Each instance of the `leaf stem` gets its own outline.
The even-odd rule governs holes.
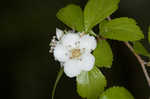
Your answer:
[[[125,45],[127,46],[137,59],[140,64],[143,71],[146,79],[149,86],[150,88],[150,78],[147,71],[145,67],[145,64],[142,58],[135,52],[133,48],[128,42],[124,42]],[[111,17],[107,17],[108,20],[111,21]]]
[[[55,91],[57,86],[59,82],[61,77],[62,77],[64,69],[62,68],[60,68],[60,69],[57,76],[55,83],[53,87],[52,94],[52,99],[54,99]]]
[[[97,36],[92,30],[88,33],[96,37]]]

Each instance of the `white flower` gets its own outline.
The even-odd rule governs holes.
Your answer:
[[[62,30],[56,29],[57,39],[60,41],[57,41],[56,46],[54,48],[53,52],[55,59],[59,61],[64,67],[64,71],[67,76],[73,78],[71,77],[75,77],[81,73],[81,71],[90,71],[93,67],[95,62],[95,58],[94,57],[91,53],[96,47],[97,43],[96,44],[96,39],[92,36],[88,35],[88,34],[81,36],[81,33],[75,33],[72,31],[67,32],[69,33],[63,34]]]

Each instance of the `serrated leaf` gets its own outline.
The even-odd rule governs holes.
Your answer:
[[[109,44],[106,40],[99,40],[97,44],[97,48],[94,50],[93,54],[95,57],[95,65],[99,67],[105,67],[110,68],[112,64],[113,60],[113,54],[111,48]]]
[[[141,43],[137,41],[138,42],[135,42],[133,43],[133,47],[136,53],[144,56],[150,57],[150,54]]]
[[[88,31],[92,29],[92,28],[103,20],[107,17],[109,16],[118,9],[118,4],[120,0],[89,0],[86,6],[85,5],[84,14],[84,23],[86,31]]]
[[[150,27],[149,25],[148,34],[148,40],[150,44]]]
[[[109,21],[104,21],[100,26],[100,35],[106,38],[117,40],[124,41],[136,41],[144,38],[144,36],[141,30],[140,31],[140,27],[136,25],[136,21],[130,18],[123,17],[121,18],[117,18],[112,20],[108,22]]]
[[[71,4],[72,5],[69,5],[64,8],[60,9],[56,16],[58,16],[56,17],[68,26],[75,30],[82,32],[84,29],[83,14],[82,10],[79,6]]]
[[[79,76],[78,75],[76,80],[77,82],[77,91],[80,96],[84,98],[91,99],[96,99],[100,96],[98,95],[103,92],[104,88],[105,86],[106,88],[106,81],[105,77],[100,71],[98,68],[94,67],[91,71],[87,72],[82,72]]]
[[[102,93],[99,99],[134,99],[134,98],[128,90],[122,87],[113,87],[106,90],[106,91]]]

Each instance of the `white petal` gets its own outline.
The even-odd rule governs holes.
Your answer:
[[[71,78],[74,77],[75,77],[80,74],[82,68],[81,65],[82,65],[80,61],[75,59],[72,59],[68,61],[64,64],[64,71],[67,76]]]
[[[64,35],[61,40],[63,45],[67,47],[74,48],[77,46],[78,45],[76,45],[80,38],[79,34],[75,33],[68,33]]]
[[[68,60],[69,58],[69,52],[65,47],[60,44],[57,44],[55,48],[54,49],[54,55],[55,59],[61,62],[64,62]]]
[[[95,62],[95,58],[92,54],[88,53],[84,53],[81,57],[82,70],[86,71],[90,71],[94,66]]]
[[[63,37],[64,33],[63,31],[57,28],[56,29],[56,36],[59,41],[62,37]]]
[[[95,49],[97,45],[97,43],[95,37],[89,35],[85,35],[81,37],[80,42],[80,47],[81,49],[84,48],[88,50],[92,50],[91,51]]]

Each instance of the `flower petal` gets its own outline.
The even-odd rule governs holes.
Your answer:
[[[90,71],[94,66],[95,61],[95,57],[90,53],[84,53],[81,57],[82,70],[86,71]]]
[[[82,49],[83,48],[91,51],[95,49],[97,45],[97,43],[95,37],[89,35],[85,35],[81,37],[80,42],[80,48]]]
[[[59,41],[62,37],[63,37],[64,33],[63,31],[57,28],[56,29],[56,36]]]
[[[79,34],[75,33],[67,33],[69,34],[65,34],[62,38],[61,40],[63,45],[72,49],[73,48],[74,48],[78,45],[76,45],[80,38]]]
[[[55,59],[61,62],[64,62],[68,60],[69,58],[69,52],[65,47],[60,44],[57,44],[55,48],[54,49],[54,55]]]
[[[65,63],[64,64],[64,71],[67,76],[71,78],[74,77],[75,77],[80,74],[82,68],[81,65],[82,65],[80,61],[75,59],[72,59],[70,60]]]

